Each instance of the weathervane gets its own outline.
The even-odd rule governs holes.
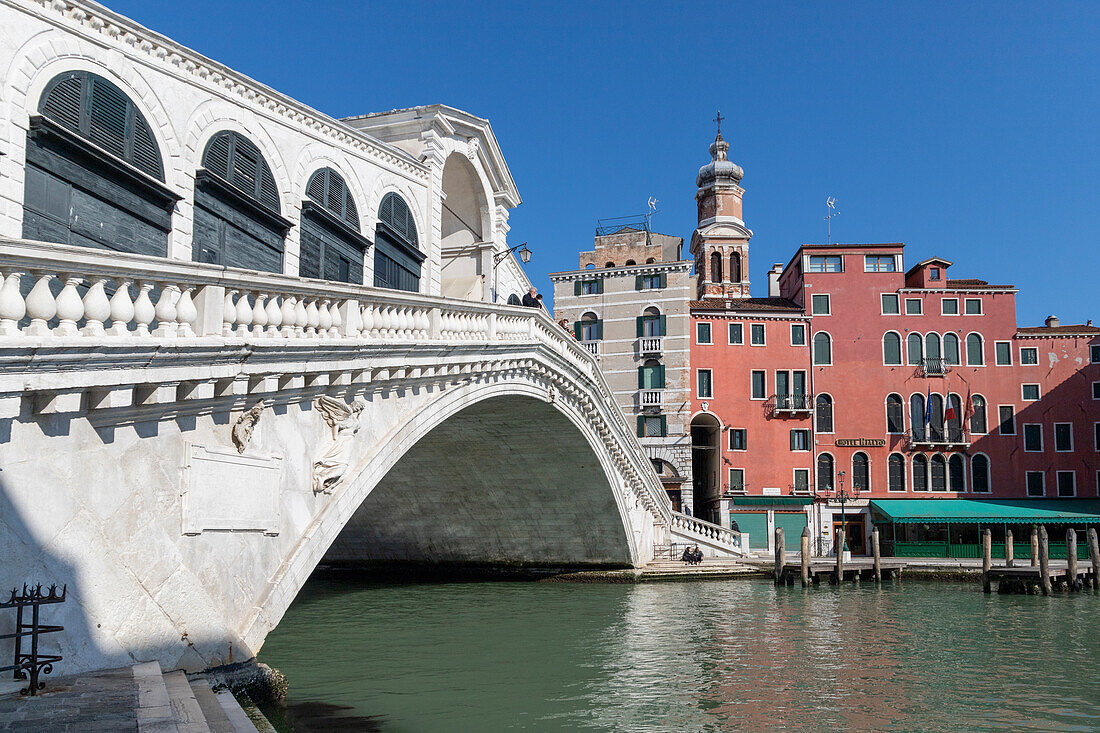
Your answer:
[[[831,244],[831,219],[838,215],[840,213],[836,209],[835,205],[836,201],[834,197],[829,196],[826,201],[827,209],[827,215],[823,218],[827,223],[827,233],[828,243]]]

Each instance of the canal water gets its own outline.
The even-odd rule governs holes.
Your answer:
[[[882,587],[776,588],[766,580],[629,585],[515,582],[371,584],[319,576],[310,581],[264,646],[259,658],[289,676],[288,716],[295,731],[670,731],[1100,731],[1100,596],[1088,592],[1072,596],[986,596],[977,584],[908,581]]]

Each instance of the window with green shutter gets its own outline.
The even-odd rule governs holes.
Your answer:
[[[641,290],[662,289],[667,286],[667,273],[652,274],[637,275],[635,281],[635,290]]]
[[[637,433],[638,437],[667,437],[667,420],[665,415],[639,415],[637,418]]]
[[[639,389],[663,389],[665,386],[665,366],[654,360],[647,360],[645,364],[638,368],[638,385]]]

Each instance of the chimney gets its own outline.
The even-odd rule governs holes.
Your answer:
[[[1054,315],[1050,315],[1045,319],[1045,323],[1046,327],[1050,328],[1054,328],[1059,326],[1059,319]]]
[[[1093,321],[1090,319],[1089,319],[1086,324],[1086,325],[1090,327],[1093,325]]]
[[[779,281],[780,276],[783,270],[783,263],[775,263],[768,274],[768,297],[779,297],[780,294]]]

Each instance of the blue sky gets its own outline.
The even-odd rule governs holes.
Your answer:
[[[714,133],[714,110],[721,108],[733,159],[745,168],[745,219],[755,233],[749,253],[754,294],[764,294],[769,264],[788,260],[799,243],[825,241],[824,202],[828,194],[839,202],[833,241],[906,243],[909,264],[935,254],[955,261],[951,274],[1017,285],[1020,323],[1031,326],[1052,312],[1068,324],[1100,319],[1097,279],[1100,268],[1100,3],[592,3],[333,3],[108,0],[109,7],[335,117],[441,101],[490,120],[525,202],[511,216],[511,242],[529,241],[535,255],[528,272],[543,292],[551,290],[545,273],[577,267],[577,251],[590,248],[597,218],[642,213],[651,195],[660,201],[653,229],[689,239],[695,223],[694,180]]]

